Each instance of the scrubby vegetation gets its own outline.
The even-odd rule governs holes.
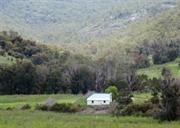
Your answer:
[[[123,88],[123,91],[119,89],[119,95],[115,100],[117,104],[116,105],[116,110],[115,108],[114,113],[116,116],[133,115],[152,116],[155,118],[158,118],[162,120],[166,120],[170,121],[174,120],[179,119],[180,115],[179,113],[180,109],[179,107],[180,105],[180,101],[179,103],[180,97],[180,83],[178,79],[174,78],[173,77],[169,69],[163,68],[162,73],[163,79],[159,79],[160,82],[151,83],[153,87],[149,87],[149,91],[151,91],[152,95],[148,96],[150,98],[146,98],[143,102],[137,102],[137,97],[133,98],[134,102],[132,102],[132,93],[129,88]],[[142,99],[146,97],[145,96],[141,97],[141,101]]]
[[[70,104],[64,103],[62,103],[58,104],[60,103],[56,103],[54,104],[50,106],[49,106],[45,104],[43,104],[37,105],[35,109],[38,110],[46,111],[50,111],[62,113],[72,113],[79,112],[80,111],[80,107],[79,106],[75,106],[75,105],[68,103]]]
[[[25,105],[21,107],[21,110],[26,110],[31,109],[31,106],[29,104],[25,104]]]

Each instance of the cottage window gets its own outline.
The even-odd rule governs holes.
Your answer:
[[[94,103],[94,101],[91,102]]]
[[[106,103],[106,101],[103,102]]]

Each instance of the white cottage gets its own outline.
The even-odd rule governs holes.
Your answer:
[[[110,105],[110,104],[112,101],[112,94],[104,93],[96,93],[94,94],[93,94],[87,98],[87,105],[93,106],[96,105],[94,106],[101,105]]]

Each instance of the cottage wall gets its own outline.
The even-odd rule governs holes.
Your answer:
[[[107,100],[89,100],[88,102],[87,100],[87,105],[110,105],[111,101]]]

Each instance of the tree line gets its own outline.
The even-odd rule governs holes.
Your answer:
[[[10,56],[16,59],[16,63],[9,65],[0,65],[0,94],[32,94],[55,93],[71,93],[75,94],[82,93],[86,93],[90,90],[94,90],[100,92],[104,91],[109,85],[117,84],[118,85],[126,85],[132,91],[140,90],[145,89],[150,83],[149,81],[157,82],[158,80],[154,79],[152,80],[148,80],[147,76],[143,75],[139,76],[135,73],[138,68],[146,67],[150,66],[150,61],[149,56],[152,55],[153,62],[159,64],[173,60],[179,56],[180,52],[179,40],[171,41],[160,41],[160,43],[156,42],[149,44],[145,40],[143,44],[133,49],[137,52],[129,52],[128,50],[123,54],[118,54],[114,53],[107,56],[102,57],[97,60],[93,60],[92,58],[70,52],[62,48],[58,48],[37,43],[33,41],[24,39],[15,32],[11,31],[9,32],[4,32],[0,33],[0,54],[5,57]],[[159,59],[157,59],[157,55]]]

